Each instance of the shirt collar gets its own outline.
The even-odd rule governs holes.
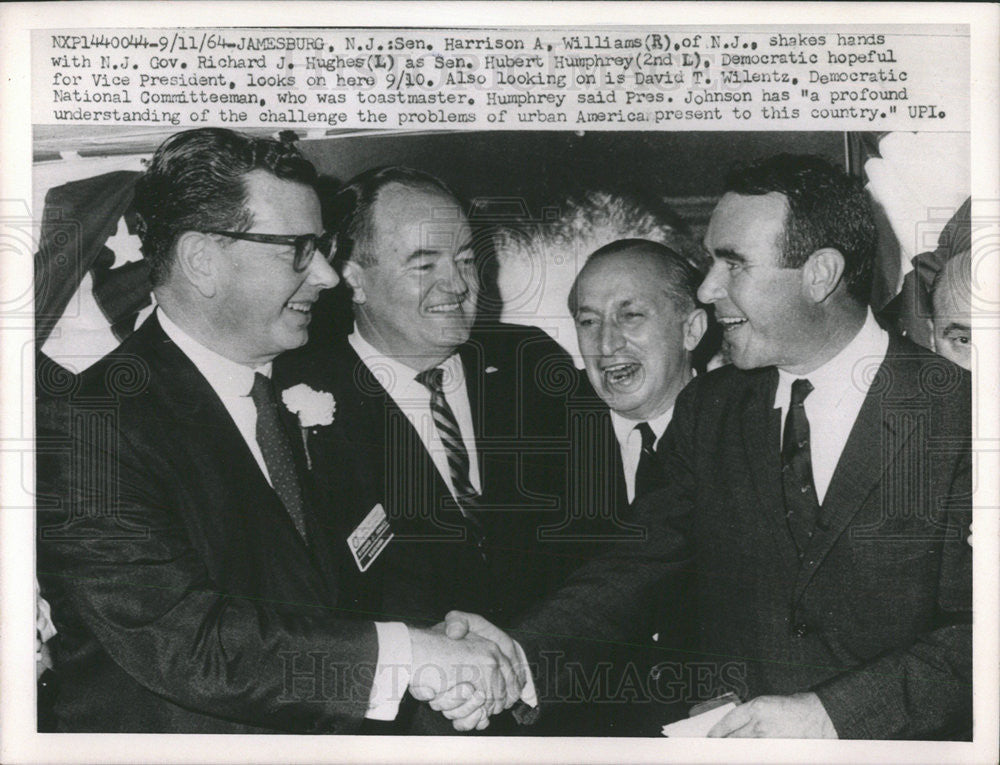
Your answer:
[[[348,342],[363,362],[371,369],[376,366],[385,370],[388,374],[377,375],[379,380],[390,394],[403,390],[412,383],[426,390],[416,379],[417,371],[394,358],[384,354],[374,347],[355,329],[348,337]],[[445,393],[464,383],[464,369],[457,352],[437,365],[444,370],[444,379]]]
[[[633,431],[640,421],[628,419],[613,410],[609,410],[616,438],[620,446],[624,447]],[[648,422],[656,437],[657,441],[662,437],[672,417],[674,408],[672,405],[666,412]]]
[[[209,349],[190,336],[168,317],[160,306],[157,310],[158,320],[165,333],[192,362],[220,397],[236,397],[249,395],[253,384],[255,373],[259,372],[270,378],[272,362],[255,367],[250,367],[231,360]]]
[[[776,405],[783,406],[790,393],[791,383],[797,379],[807,378],[817,393],[842,389],[852,385],[854,380],[867,385],[871,376],[861,372],[877,358],[879,364],[888,350],[889,334],[878,325],[872,312],[868,309],[865,321],[862,327],[852,340],[838,354],[821,366],[806,375],[798,375],[779,369],[779,384]]]

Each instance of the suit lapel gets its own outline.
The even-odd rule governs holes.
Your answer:
[[[189,359],[164,333],[157,322],[154,340],[154,351],[161,366],[171,383],[163,392],[173,410],[170,414],[178,428],[188,431],[187,441],[195,457],[198,463],[225,463],[227,471],[240,475],[247,494],[260,496],[261,492],[273,493],[250,450],[221,400],[204,377]],[[205,438],[205,432],[213,434],[210,443]],[[275,494],[276,505],[281,505]]]
[[[391,399],[375,377],[346,340],[333,349],[333,382],[337,404],[337,418],[347,436],[360,444],[363,452],[378,455],[384,454],[385,438],[385,408],[391,404]]]
[[[416,539],[428,540],[429,524],[446,538],[454,538],[462,527],[441,517],[438,498],[451,495],[416,430],[409,419],[348,343],[344,342],[335,363],[338,367],[337,388],[351,404],[344,409],[343,428],[368,456],[367,462],[378,483],[376,490],[383,500],[398,539],[405,540],[411,533],[408,529],[415,523],[412,533]],[[417,510],[430,510],[434,517],[428,521]]]
[[[788,566],[798,566],[798,561],[794,541],[788,528],[782,485],[780,451],[780,410],[774,409],[774,398],[778,381],[778,372],[774,367],[749,373],[750,383],[744,394],[746,400],[742,410],[742,430],[746,461],[757,496],[759,505],[768,516],[777,548],[781,551],[783,562]]]
[[[485,395],[486,380],[484,355],[483,346],[470,340],[459,347],[459,356],[463,365],[468,399],[472,416],[474,437],[477,442],[483,437],[484,429],[484,416],[483,401],[488,399]],[[479,461],[480,475],[482,475],[482,455],[479,455]]]
[[[819,524],[806,550],[796,583],[795,598],[800,597],[805,587],[827,554],[861,508],[891,469],[914,431],[913,423],[905,418],[894,418],[893,407],[887,405],[887,399],[903,400],[912,396],[911,376],[898,374],[896,358],[900,350],[898,341],[891,336],[889,349],[873,380],[837,465],[821,507]]]
[[[336,581],[336,565],[330,557],[327,545],[321,542],[327,533],[322,520],[325,514],[320,497],[315,484],[310,465],[311,459],[305,451],[310,447],[307,443],[311,429],[307,429],[305,440],[297,415],[286,407],[282,399],[282,392],[276,385],[275,394],[279,403],[279,415],[285,432],[292,450],[293,458],[301,487],[306,531],[310,543],[306,546],[310,557],[330,581]]]
[[[186,457],[207,477],[201,483],[219,495],[211,502],[218,512],[228,512],[227,508],[239,508],[223,522],[230,528],[240,528],[246,521],[241,514],[256,513],[267,516],[268,522],[285,527],[290,533],[283,535],[287,543],[297,547],[297,558],[308,559],[310,554],[286,509],[268,482],[239,430],[213,388],[183,352],[166,336],[155,317],[148,320],[156,325],[149,328],[153,358],[168,381],[163,393],[168,411],[162,415],[170,418],[172,429],[181,434],[182,441],[188,445]]]

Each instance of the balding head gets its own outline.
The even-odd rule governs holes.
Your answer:
[[[568,306],[571,314],[576,314],[577,293],[581,278],[587,270],[595,268],[605,260],[611,260],[618,263],[629,262],[648,270],[656,282],[671,300],[679,311],[686,312],[693,311],[697,304],[696,293],[702,276],[680,253],[660,243],[643,239],[623,239],[608,244],[594,251],[588,258],[573,284],[568,297]]]

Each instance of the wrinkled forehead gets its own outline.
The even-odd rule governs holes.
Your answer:
[[[576,281],[576,296],[578,308],[604,306],[608,304],[619,305],[640,301],[669,302],[670,278],[667,269],[658,256],[647,251],[635,250],[592,259],[585,264]]]
[[[971,251],[965,250],[955,255],[945,262],[933,286],[932,304],[935,318],[952,317],[969,317],[971,310],[973,280],[972,282]]]
[[[728,191],[720,200],[713,211],[704,239],[705,248],[711,253],[721,249],[737,251],[750,246],[771,248],[780,245],[784,236],[785,224],[789,208],[787,198],[777,191],[759,195],[743,195]]]
[[[253,216],[254,228],[273,233],[318,233],[322,218],[319,200],[315,190],[309,186],[295,181],[283,180],[264,170],[254,170],[244,176],[243,181],[247,192],[246,207]]]
[[[414,186],[392,183],[380,190],[377,195],[371,211],[373,225],[376,229],[397,231],[434,222],[450,223],[456,226],[468,226],[468,221],[456,199],[440,190],[427,186]]]
[[[371,224],[373,243],[380,252],[404,250],[408,253],[418,249],[432,253],[452,253],[465,246],[472,235],[468,221],[457,200],[441,191],[430,187],[416,187],[393,183],[380,190],[371,210]]]

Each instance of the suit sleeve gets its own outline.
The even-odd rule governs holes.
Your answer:
[[[221,592],[172,503],[180,500],[162,473],[170,457],[152,458],[150,444],[133,444],[120,430],[102,433],[103,438],[67,439],[67,407],[39,406],[39,572],[114,663],[144,689],[188,710],[240,723],[300,732],[348,731],[364,719],[379,649],[373,623],[338,619],[323,605],[265,601],[248,593]],[[46,444],[68,444],[62,454],[42,448]],[[86,470],[93,471],[89,479],[80,478]]]
[[[972,573],[969,534],[971,515],[971,471],[970,456],[967,450],[957,462],[949,494],[942,510],[946,529],[942,548],[937,597],[937,619],[931,630],[917,636],[912,644],[885,654],[858,668],[834,677],[814,688],[841,738],[860,739],[891,738],[925,739],[930,737],[971,735],[972,675]]]
[[[665,435],[663,468],[669,483],[636,503],[634,523],[645,528],[645,539],[618,542],[605,553],[580,567],[552,597],[530,610],[510,634],[522,644],[531,667],[541,708],[566,697],[574,682],[572,672],[588,672],[617,645],[639,641],[656,593],[662,591],[664,581],[675,572],[690,568],[692,555],[688,535],[694,492],[693,452],[690,447],[694,430],[694,384],[679,396],[673,419]]]

